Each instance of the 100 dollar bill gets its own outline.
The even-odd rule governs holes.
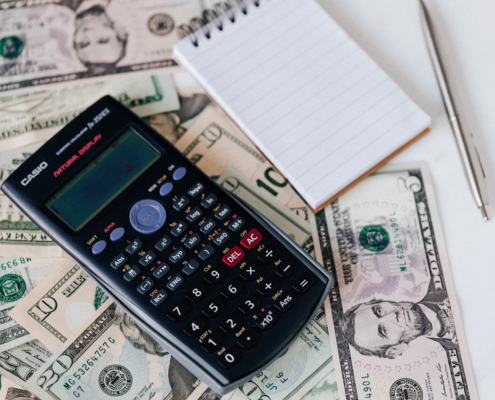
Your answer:
[[[16,90],[29,90],[35,87],[73,83],[88,78],[100,80],[145,71],[153,72],[160,69],[178,66],[171,56],[172,46],[179,39],[175,27],[202,13],[201,0],[179,0],[171,1],[149,0],[48,0],[46,1],[3,2],[0,17],[0,93]]]
[[[412,399],[416,400],[445,398],[462,400],[478,398],[455,291],[430,176],[425,165],[399,165],[380,170],[343,195],[317,214],[312,220],[317,258],[332,274],[336,280],[326,304],[332,343],[337,352],[336,369],[341,399],[353,399],[388,398],[392,400]]]
[[[6,151],[33,143],[47,140],[71,121],[94,102],[105,95],[111,95],[138,115],[142,117],[178,109],[180,105],[172,79],[170,75],[160,75],[156,76],[136,76],[105,81],[80,84],[73,87],[39,91],[24,94],[12,95],[0,97],[0,151]]]

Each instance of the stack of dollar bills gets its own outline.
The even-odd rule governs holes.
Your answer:
[[[314,215],[291,186],[238,127],[209,98],[187,73],[182,72],[171,56],[172,45],[178,39],[175,27],[202,12],[203,0],[62,0],[58,1],[9,1],[2,3],[0,41],[0,184],[48,139],[100,97],[109,94],[140,116],[209,176],[263,213],[334,275],[335,283],[328,299],[301,336],[274,363],[224,398],[237,400],[432,399],[477,399],[477,394],[430,175],[425,164],[389,166],[377,172]],[[126,400],[215,399],[221,398],[174,359],[115,304],[54,242],[0,191],[0,400],[17,398],[79,400],[122,398]],[[110,379],[125,370],[126,383],[116,387]],[[98,338],[87,339],[97,324],[100,332]]]

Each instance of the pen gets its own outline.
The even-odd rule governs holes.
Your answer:
[[[432,25],[425,5],[423,0],[419,0],[420,6],[423,31],[429,53],[433,66],[444,104],[454,135],[456,139],[466,174],[474,196],[477,206],[481,210],[482,216],[485,221],[489,220],[488,205],[488,198],[484,173],[483,168],[474,140],[473,135],[466,134],[462,128],[459,116],[450,93],[450,89],[446,79],[443,67],[438,55],[437,46],[434,39]]]

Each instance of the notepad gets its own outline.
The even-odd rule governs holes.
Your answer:
[[[427,132],[431,120],[403,91],[344,31],[314,0],[259,0],[258,7],[250,0],[243,0],[238,7],[218,12],[218,17],[194,31],[175,45],[174,54],[180,64],[187,69],[288,180],[313,210],[319,210],[339,195],[382,165],[399,152]]]

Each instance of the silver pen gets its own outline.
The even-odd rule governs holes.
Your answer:
[[[488,195],[486,186],[484,170],[472,134],[468,134],[462,129],[459,117],[452,99],[448,83],[446,79],[443,67],[438,55],[437,48],[434,38],[431,20],[423,0],[419,0],[420,5],[423,31],[430,56],[446,110],[454,135],[456,139],[466,174],[474,196],[476,203],[482,214],[483,219],[486,221],[490,218],[488,210]]]

